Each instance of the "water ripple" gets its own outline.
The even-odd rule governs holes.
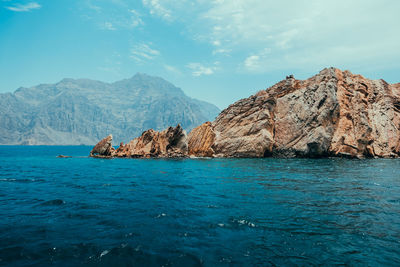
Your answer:
[[[80,156],[88,155],[91,147],[15,147],[11,149],[0,149],[0,265],[16,266],[232,266],[354,265],[367,266],[400,266],[400,165],[397,160],[291,159],[218,159],[144,160],[126,159],[98,160]],[[74,155],[67,162],[54,158],[59,154]]]

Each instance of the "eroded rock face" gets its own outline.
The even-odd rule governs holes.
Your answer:
[[[189,155],[193,156],[202,157],[210,157],[214,156],[214,151],[212,147],[215,141],[215,134],[213,130],[211,122],[207,122],[195,128],[189,133],[188,138],[188,146],[189,150],[188,151]]]
[[[217,118],[208,129],[207,136],[211,133],[216,137],[211,145],[208,139],[194,134],[189,134],[189,151],[194,154],[202,155],[202,151],[196,148],[200,147],[211,147],[214,152],[213,156],[228,157],[263,157],[268,156],[291,157],[318,157],[331,156],[354,157],[398,157],[400,149],[400,84],[391,85],[382,80],[369,80],[360,75],[355,75],[348,71],[343,71],[333,68],[323,69],[319,74],[303,81],[297,80],[291,75],[279,83],[248,98],[240,100],[221,112]],[[196,150],[191,148],[191,143],[195,143]]]
[[[187,156],[210,157],[323,157],[328,156],[351,157],[398,157],[400,153],[400,84],[389,84],[382,80],[369,80],[360,75],[355,75],[350,72],[328,67],[307,80],[296,80],[292,75],[271,87],[245,99],[239,100],[221,112],[214,122],[207,122],[192,130],[187,139],[186,134],[180,126],[159,132],[149,130],[126,145],[121,144],[115,152],[111,151],[111,155],[121,157],[166,157]],[[99,145],[104,139],[93,150],[98,151],[105,146]]]
[[[98,143],[95,146],[90,153],[90,156],[93,157],[110,157],[114,153],[114,149],[112,146],[112,135],[109,135],[103,139]]]
[[[336,69],[336,75],[338,79],[337,86],[337,96],[340,108],[340,114],[336,129],[332,139],[330,149],[335,155],[391,157],[397,157],[399,154],[399,142],[400,134],[399,130],[400,122],[399,98],[400,91],[398,85],[391,85],[382,80],[376,80],[374,81],[366,79],[360,75],[353,75],[349,72],[342,72]]]
[[[113,157],[130,157],[137,158],[160,157],[186,157],[188,154],[187,139],[187,135],[180,125],[179,125],[174,128],[170,127],[164,131],[158,132],[151,129],[143,132],[141,136],[132,140],[126,144],[121,143],[119,147],[108,156]]]

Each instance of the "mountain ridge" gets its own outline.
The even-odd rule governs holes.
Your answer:
[[[0,144],[45,145],[78,145],[83,144],[92,145],[96,143],[98,139],[112,131],[117,141],[127,141],[128,136],[140,134],[148,128],[162,129],[171,124],[179,123],[190,129],[218,114],[219,110],[215,105],[189,97],[179,88],[162,78],[141,73],[137,73],[130,78],[110,83],[87,79],[79,79],[65,78],[54,84],[41,84],[31,87],[20,87],[12,93],[6,93],[0,94]]]

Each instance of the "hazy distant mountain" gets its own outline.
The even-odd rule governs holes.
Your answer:
[[[159,130],[178,123],[188,130],[208,120],[213,120],[220,111],[216,106],[206,102],[193,99],[185,95],[182,90],[161,78],[149,76],[144,74],[137,74],[131,78],[112,83],[107,83],[85,79],[64,79],[56,84],[43,84],[29,88],[20,88],[13,93],[0,94],[0,144],[27,144],[31,145],[46,144],[55,145],[84,144],[94,144],[109,133],[113,134],[115,143],[122,141],[127,142],[140,134],[145,130],[151,128]]]

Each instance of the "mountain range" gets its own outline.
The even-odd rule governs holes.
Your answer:
[[[215,105],[189,97],[179,88],[161,78],[139,73],[129,79],[108,83],[86,79],[64,79],[55,84],[43,84],[28,88],[19,88],[13,93],[6,93],[0,94],[0,144],[7,145],[90,145],[95,143],[104,136],[113,133],[115,142],[129,141],[131,137],[139,135],[144,131],[150,128],[160,130],[170,125],[181,124],[185,129],[189,130],[208,120],[213,120],[220,111]]]

